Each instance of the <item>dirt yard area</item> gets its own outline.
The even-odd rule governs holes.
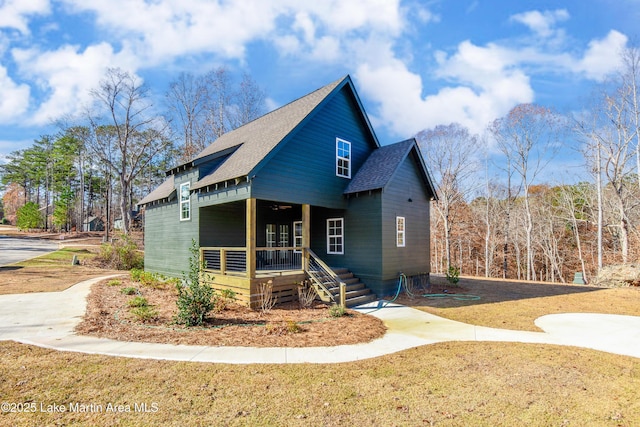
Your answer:
[[[104,281],[93,286],[89,297],[86,316],[77,329],[78,333],[121,340],[194,345],[274,347],[309,347],[364,343],[385,335],[386,328],[380,320],[372,316],[349,311],[343,317],[330,317],[327,304],[319,303],[308,309],[302,309],[297,302],[279,305],[266,312],[251,309],[228,301],[224,307],[211,314],[204,326],[187,328],[175,324],[174,319],[177,313],[175,288],[168,286],[160,289],[144,286],[127,278],[120,280]],[[128,304],[136,297],[144,297],[157,314],[152,321],[140,321]],[[125,295],[124,291],[130,291],[132,295]]]

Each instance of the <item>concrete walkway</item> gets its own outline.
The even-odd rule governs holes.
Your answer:
[[[257,363],[339,363],[376,357],[423,345],[449,341],[491,341],[537,343],[577,346],[640,358],[640,317],[596,314],[564,314],[543,316],[535,322],[544,332],[513,331],[476,326],[453,321],[400,305],[377,302],[358,307],[358,311],[371,314],[383,320],[389,331],[381,338],[365,344],[304,348],[260,348],[193,346],[130,342],[76,335],[74,329],[84,314],[91,285],[105,277],[82,282],[62,292],[0,295],[0,340],[10,340],[58,350],[126,357],[186,361],[240,364]]]

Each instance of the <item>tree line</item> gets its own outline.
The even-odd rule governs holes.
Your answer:
[[[416,136],[438,188],[438,198],[432,210],[432,270],[443,273],[453,269],[469,275],[561,282],[570,282],[578,271],[586,281],[592,281],[604,265],[637,261],[639,253],[640,185],[640,49],[630,46],[621,53],[622,65],[616,73],[596,87],[580,111],[571,115],[561,114],[545,106],[530,104],[517,105],[506,115],[490,123],[484,135],[474,135],[456,123],[422,131]],[[581,183],[545,182],[541,177],[560,173],[549,166],[561,148],[570,148],[584,160]]]
[[[164,180],[164,171],[190,159],[222,134],[260,116],[264,110],[265,93],[249,75],[235,76],[227,68],[221,67],[202,75],[183,73],[170,83],[161,106],[153,105],[150,89],[131,73],[118,69],[108,69],[97,87],[91,91],[92,102],[79,117],[64,117],[57,120],[58,133],[39,137],[29,148],[12,152],[4,165],[0,165],[4,194],[1,204],[4,222],[12,222],[25,229],[44,228],[48,230],[65,231],[86,229],[91,218],[102,218],[107,232],[115,225],[126,234],[137,224],[135,203]]]

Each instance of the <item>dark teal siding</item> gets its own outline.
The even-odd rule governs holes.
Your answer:
[[[365,283],[373,282],[379,278],[382,272],[381,209],[382,198],[379,190],[370,194],[351,197],[348,201],[348,209],[345,215],[347,247],[345,251],[345,260],[348,268]]]
[[[383,267],[381,281],[394,283],[400,272],[410,275],[421,273],[428,273],[430,269],[430,248],[429,244],[430,232],[429,219],[430,197],[427,193],[421,177],[415,157],[412,152],[405,160],[383,193],[382,215]],[[405,217],[406,229],[405,235],[406,243],[405,247],[396,247],[396,216]],[[389,294],[396,289],[388,289],[386,293]]]
[[[355,174],[376,146],[364,122],[357,112],[357,106],[347,89],[343,89],[325,105],[300,129],[287,140],[258,172],[253,179],[252,196],[262,199],[343,209],[347,206],[342,194],[351,180],[336,176],[336,137],[351,142],[351,175]]]
[[[191,199],[191,220],[181,221],[179,215],[179,201],[175,200],[165,204],[147,206],[145,212],[145,270],[164,274],[179,277],[189,269],[189,250],[193,239],[199,244],[198,238],[199,210],[193,193]],[[179,198],[179,188],[182,183],[189,181],[193,184],[197,178],[197,170],[192,170],[176,176],[175,183]]]

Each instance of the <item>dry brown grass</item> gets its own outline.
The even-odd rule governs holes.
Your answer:
[[[508,425],[546,426],[632,426],[640,424],[640,400],[636,397],[640,386],[640,363],[638,359],[573,348],[509,343],[445,343],[408,350],[397,354],[364,361],[332,365],[230,365],[142,360],[58,352],[8,342],[0,343],[0,373],[0,393],[3,401],[35,403],[38,411],[32,414],[0,413],[0,424],[16,426],[49,425],[205,426],[214,425],[243,426],[268,425],[306,426],[311,425],[430,426],[485,426]],[[40,413],[40,406],[79,404],[103,405],[97,413]],[[106,412],[108,403],[130,407],[131,413]],[[155,412],[133,412],[136,404],[143,404]]]
[[[561,313],[582,312],[629,315],[640,316],[640,288],[604,288],[535,282],[525,282],[481,279],[473,278],[461,278],[457,287],[449,287],[443,277],[433,276],[431,293],[442,293],[445,288],[451,294],[451,298],[440,298],[434,299],[418,296],[412,299],[403,294],[397,302],[446,318],[476,325],[506,329],[540,331],[534,324],[535,319],[544,315]],[[468,294],[479,296],[481,300],[457,300],[452,297],[456,294]]]

